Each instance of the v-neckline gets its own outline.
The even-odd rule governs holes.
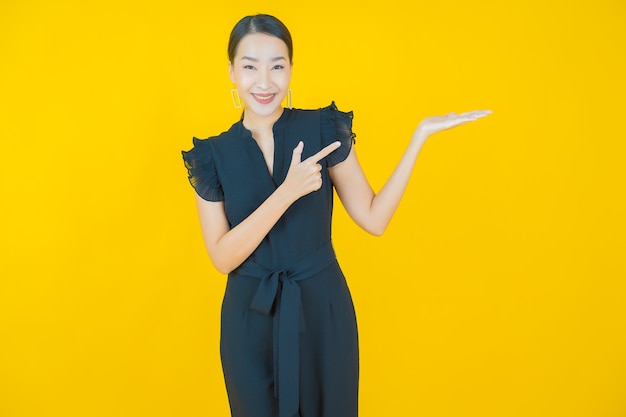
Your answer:
[[[275,188],[278,187],[277,176],[278,171],[277,166],[282,170],[284,163],[277,164],[277,162],[282,162],[279,157],[279,146],[280,140],[276,140],[279,133],[278,127],[280,128],[287,116],[289,109],[285,108],[280,116],[274,123],[272,127],[273,153],[272,151],[272,167],[270,168],[266,160],[262,150],[257,141],[252,137],[252,132],[243,125],[243,117],[239,122],[241,129],[245,134],[247,139],[252,142],[252,146],[257,150],[255,152],[258,156],[257,160],[260,160],[265,169],[265,172]],[[282,157],[283,152],[280,152]],[[282,177],[282,171],[280,175]]]
[[[273,131],[272,138],[272,145],[271,164],[271,168],[268,162],[262,148],[257,140],[252,137],[252,139],[255,143],[260,152],[263,159],[264,164],[268,173],[270,177],[274,177],[276,162],[276,139]]]

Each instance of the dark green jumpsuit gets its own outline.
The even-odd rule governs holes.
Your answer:
[[[273,177],[269,172],[261,150],[241,121],[237,122],[226,132],[208,139],[193,139],[194,148],[182,153],[191,183],[200,197],[209,201],[224,201],[226,215],[231,228],[243,221],[284,181],[290,165],[293,151],[300,140],[304,142],[302,161],[336,140],[341,142],[341,147],[322,160],[322,187],[293,203],[247,260],[229,275],[222,307],[221,336],[221,357],[232,417],[357,417],[359,358],[356,320],[350,292],[331,245],[331,224],[333,204],[333,188],[327,168],[345,160],[353,143],[352,114],[339,111],[333,102],[330,106],[316,110],[285,109],[273,127],[274,139]]]

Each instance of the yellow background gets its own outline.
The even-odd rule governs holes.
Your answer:
[[[352,290],[361,331],[361,416],[500,416],[626,416],[625,193],[626,4],[621,0],[569,1],[298,2],[277,0],[264,7],[258,2],[51,1],[3,0],[0,4],[0,211],[0,415],[4,417],[228,416],[218,351],[219,309],[226,279],[213,269],[203,247],[193,196],[179,150],[191,148],[191,136],[206,137],[227,129],[241,113],[232,107],[226,55],[227,34],[241,16],[261,12],[278,15],[290,28],[295,40],[293,91],[295,107],[318,108],[335,100],[341,110],[354,110],[359,157],[374,187],[379,188],[393,168],[421,117],[489,107],[494,113],[487,118],[432,137],[423,150],[405,198],[385,236],[376,239],[357,229],[337,204],[334,231],[336,249]]]

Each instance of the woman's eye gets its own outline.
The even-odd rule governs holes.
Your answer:
[[[255,69],[254,66],[250,65],[246,65],[242,68],[246,69],[250,69],[251,70]]]
[[[275,69],[282,69],[285,67],[281,65],[276,65],[272,68]]]

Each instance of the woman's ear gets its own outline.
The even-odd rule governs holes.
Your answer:
[[[229,70],[229,76],[230,78],[232,83],[235,84],[234,77],[234,70],[233,65],[231,61],[230,60],[228,64]]]

